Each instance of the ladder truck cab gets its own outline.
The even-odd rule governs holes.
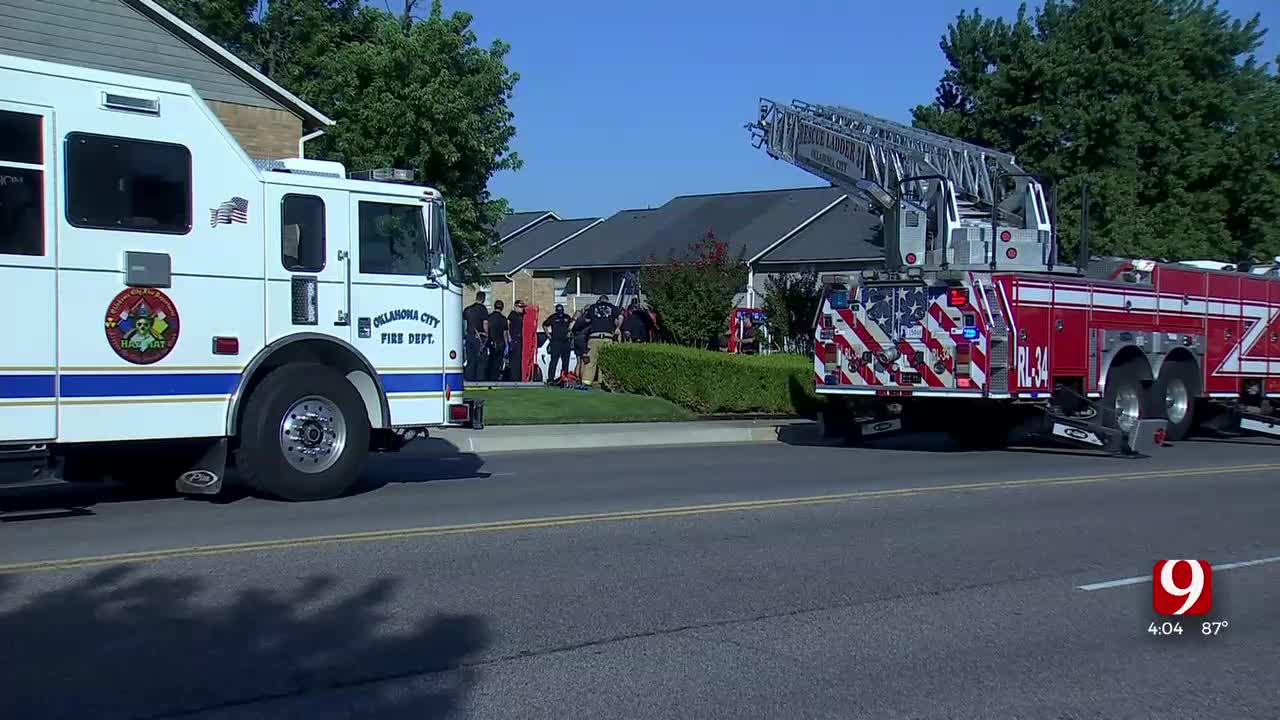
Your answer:
[[[219,492],[229,464],[254,490],[288,500],[331,498],[351,491],[368,452],[394,450],[433,427],[470,424],[478,408],[462,398],[462,286],[449,236],[445,201],[435,189],[412,185],[409,171],[379,170],[350,176],[339,163],[303,160],[253,161],[189,85],[0,55],[0,294],[12,320],[0,359],[0,457],[35,465],[24,484],[63,480],[163,480],[188,493]]]
[[[855,439],[905,429],[944,429],[969,446],[1003,445],[1015,429],[1061,442],[1119,453],[1137,453],[1184,436],[1199,422],[1215,419],[1221,427],[1280,435],[1280,420],[1272,416],[1272,398],[1280,395],[1280,278],[1189,265],[1129,259],[1089,263],[1087,197],[1082,205],[1080,256],[1074,265],[1059,262],[1054,223],[1054,198],[1045,181],[1020,169],[1011,155],[836,106],[761,100],[756,120],[748,125],[755,147],[869,200],[869,209],[880,214],[886,260],[881,266],[826,276],[814,331],[816,390],[829,402],[823,419],[829,432]]]

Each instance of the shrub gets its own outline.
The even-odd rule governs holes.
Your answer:
[[[659,331],[666,339],[681,345],[704,347],[724,332],[736,292],[746,284],[747,272],[742,255],[731,257],[726,243],[716,239],[713,233],[709,232],[702,240],[691,244],[682,256],[651,260],[650,264],[641,270],[640,284],[647,303],[659,316]]]
[[[599,356],[604,386],[609,390],[661,397],[699,414],[753,413],[786,414],[815,417],[819,401],[814,393],[812,359],[795,355],[744,356],[657,343],[614,343],[603,347]]]

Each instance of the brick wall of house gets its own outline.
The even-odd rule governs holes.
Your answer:
[[[216,101],[207,101],[208,104],[250,157],[276,159],[297,157],[298,143],[302,135],[302,119],[287,111]]]
[[[494,299],[501,299],[508,308],[512,303],[512,284],[504,280],[491,280],[487,288],[468,286],[463,305],[468,305],[474,301],[475,293],[479,291],[485,291],[487,296],[485,302],[488,307],[492,309]]]
[[[509,308],[515,300],[524,300],[526,303],[539,306],[543,317],[550,313],[555,303],[555,279],[551,276],[536,276],[527,271],[521,271],[513,276],[510,281],[493,279],[491,299],[501,299]]]

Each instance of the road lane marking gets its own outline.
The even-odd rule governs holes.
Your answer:
[[[584,514],[351,533],[195,547],[16,563],[0,565],[0,575],[27,572],[50,571],[163,560],[369,541],[386,541],[437,536],[549,528],[593,523],[664,518],[832,504],[851,501],[906,497],[928,494],[1096,483],[1125,480],[1158,479],[1280,470],[1280,464],[1255,464],[1214,468],[1169,469],[1129,473],[952,484],[851,492],[823,495]]]
[[[1153,578],[1149,575],[1145,575],[1089,584],[1076,587],[1078,590],[1089,591],[1094,591],[1145,583],[1150,583]],[[1257,566],[1276,562],[1280,562],[1280,556],[1270,557],[1246,561],[1214,565],[1210,566],[1214,572],[1240,568]]]

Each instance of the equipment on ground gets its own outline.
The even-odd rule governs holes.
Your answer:
[[[1139,455],[1167,441],[1183,439],[1195,425],[1280,436],[1272,399],[1280,395],[1280,280],[1264,274],[1207,269],[1203,261],[1181,264],[1119,258],[1089,259],[1087,187],[1082,202],[1080,257],[1074,265],[1059,262],[1054,225],[1055,200],[1045,181],[1019,169],[1013,156],[835,106],[761,101],[757,121],[748,125],[756,147],[868,199],[883,220],[886,260],[883,266],[824,276],[822,297],[815,322],[814,381],[827,402],[823,420],[830,434],[857,440],[913,428],[947,430],[968,447],[1000,446],[1017,430],[1081,447]]]
[[[461,281],[456,265],[441,193],[411,184],[411,172],[375,169],[356,181],[337,163],[298,159],[253,161],[190,85],[0,55],[0,297],[15,319],[0,369],[0,456],[36,464],[28,484],[67,480],[160,480],[188,493],[216,494],[233,464],[252,490],[288,500],[331,498],[353,490],[368,451],[394,451],[432,427],[481,424],[479,403],[463,400]]]

